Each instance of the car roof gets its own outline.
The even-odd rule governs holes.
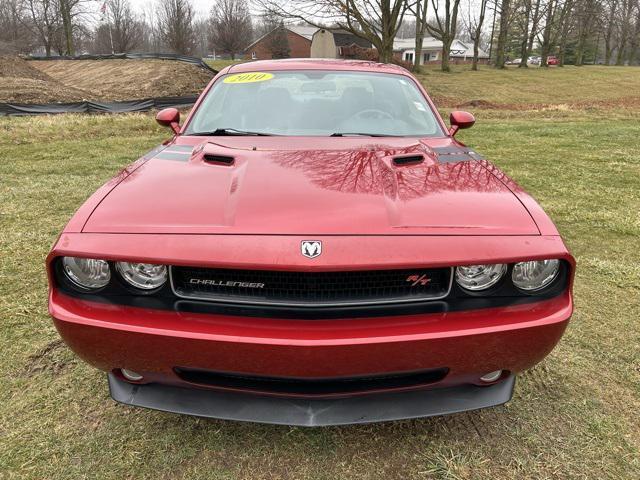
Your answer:
[[[300,58],[294,59],[264,60],[243,63],[232,65],[221,73],[240,73],[260,71],[312,70],[332,70],[355,71],[388,73],[408,75],[408,71],[400,66],[363,60],[312,59]]]

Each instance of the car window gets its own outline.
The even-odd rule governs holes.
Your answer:
[[[191,119],[185,133],[190,134],[213,132],[219,129],[228,129],[267,134],[297,136],[326,136],[334,134],[362,134],[400,136],[442,136],[443,132],[434,113],[421,92],[412,80],[401,75],[360,72],[323,71],[281,71],[277,72],[256,72],[227,75],[217,80]]]

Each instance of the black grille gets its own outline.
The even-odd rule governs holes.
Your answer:
[[[252,304],[269,304],[303,306],[361,305],[381,303],[408,302],[443,298],[449,292],[451,268],[360,271],[324,272],[305,272],[215,269],[187,267],[172,267],[172,284],[175,292],[179,297]]]
[[[286,395],[328,395],[364,392],[374,390],[408,388],[431,384],[442,380],[448,373],[448,368],[440,368],[423,371],[371,376],[305,379],[299,378],[267,377],[215,372],[193,369],[175,368],[177,375],[182,379],[189,382],[214,387],[239,389],[256,392],[263,392]]]

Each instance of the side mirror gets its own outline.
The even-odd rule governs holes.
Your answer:
[[[474,116],[470,113],[463,111],[453,111],[450,115],[450,123],[451,127],[449,133],[452,137],[456,134],[459,129],[464,129],[469,128],[473,126],[475,122]]]
[[[179,122],[180,120],[180,115],[179,111],[175,108],[167,108],[162,110],[157,113],[156,118],[157,123],[162,126],[171,128],[175,134],[179,134],[180,128]]]

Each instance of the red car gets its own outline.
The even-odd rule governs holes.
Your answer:
[[[557,66],[559,62],[556,56],[548,56],[547,59],[547,65],[552,66]]]
[[[575,263],[549,217],[534,200],[498,168],[455,139],[456,130],[473,126],[473,115],[453,111],[448,129],[421,84],[403,68],[368,62],[321,60],[289,60],[247,63],[226,68],[215,77],[181,126],[177,109],[161,110],[156,120],[172,129],[173,137],[132,164],[92,195],[71,219],[48,256],[49,311],[62,338],[84,360],[107,373],[112,398],[126,404],[206,417],[307,426],[371,422],[445,414],[503,404],[511,398],[516,374],[540,362],[560,340],[572,313],[572,287]]]

